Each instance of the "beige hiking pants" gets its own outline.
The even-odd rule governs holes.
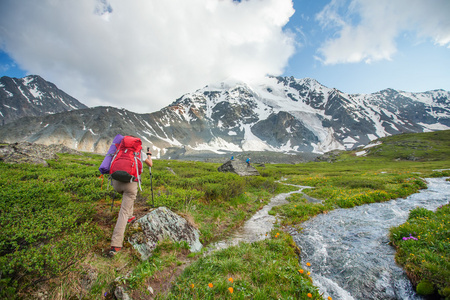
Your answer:
[[[138,189],[138,185],[137,182],[127,183],[120,182],[113,179],[112,184],[115,191],[123,195],[121,206],[118,217],[117,222],[114,229],[111,240],[111,246],[116,247],[123,247],[123,242],[125,229],[129,218],[131,218],[133,214],[134,202],[135,201]]]

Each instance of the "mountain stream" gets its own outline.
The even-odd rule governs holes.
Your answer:
[[[303,267],[310,271],[313,282],[326,297],[330,296],[334,299],[423,299],[413,292],[412,286],[405,273],[394,261],[395,250],[389,243],[389,228],[406,222],[410,210],[416,207],[423,207],[429,210],[435,210],[440,206],[448,203],[450,199],[450,183],[443,178],[427,179],[428,188],[406,198],[402,198],[382,203],[367,204],[349,209],[337,209],[325,214],[320,215],[302,224],[303,231],[299,232],[291,232],[294,240],[301,249],[301,257],[303,264],[310,263],[311,267]]]
[[[245,242],[252,243],[267,238],[266,234],[270,232],[273,228],[273,226],[276,222],[276,216],[270,215],[268,213],[273,207],[289,203],[286,199],[292,194],[301,193],[303,189],[311,187],[288,184],[299,188],[299,190],[279,194],[273,197],[270,202],[266,205],[248,220],[227,239],[216,243],[211,246],[211,251],[223,249],[236,245],[240,242]],[[310,198],[310,201],[314,201],[314,198]]]
[[[426,179],[429,187],[402,200],[402,198],[381,203],[368,204],[349,209],[337,209],[325,214],[319,215],[303,223],[301,233],[292,228],[290,233],[301,250],[301,258],[303,263],[309,262],[312,266],[304,268],[311,272],[311,276],[314,284],[325,297],[330,296],[335,299],[423,299],[414,292],[411,284],[404,271],[394,261],[395,249],[389,245],[388,231],[390,227],[397,226],[405,222],[411,209],[418,207],[423,207],[430,210],[434,210],[440,206],[448,203],[450,199],[450,183],[443,178]],[[241,227],[229,238],[211,245],[208,253],[236,245],[240,242],[253,242],[265,239],[276,221],[276,217],[268,214],[272,207],[288,203],[286,198],[295,193],[302,193],[303,189],[311,187],[297,186],[299,190],[277,195]],[[304,195],[311,203],[320,201]]]

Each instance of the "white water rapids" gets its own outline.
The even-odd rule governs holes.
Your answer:
[[[320,215],[302,224],[303,230],[299,233],[291,232],[297,245],[302,249],[301,255],[302,264],[311,263],[310,267],[304,267],[310,271],[313,282],[326,297],[330,296],[334,299],[421,299],[414,291],[404,271],[394,261],[395,249],[389,245],[388,233],[390,228],[406,222],[410,210],[416,207],[423,207],[433,211],[440,206],[448,203],[450,199],[450,183],[443,178],[426,179],[429,187],[404,199],[397,199],[382,203],[368,204],[349,209],[337,209],[325,214]]]

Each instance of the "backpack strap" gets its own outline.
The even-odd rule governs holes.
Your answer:
[[[117,148],[114,154],[113,153],[113,158],[111,159],[110,168],[110,170],[113,163],[119,152],[119,147],[117,147]],[[112,179],[111,177],[111,181],[112,183]]]
[[[139,167],[137,159],[139,153],[138,152],[134,152],[134,156],[136,168],[136,171],[138,182],[139,187],[142,192],[141,181],[141,177],[139,173]]]

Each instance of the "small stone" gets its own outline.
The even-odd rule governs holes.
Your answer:
[[[151,286],[147,286],[149,287],[147,288],[151,295],[155,294],[154,293],[153,288]]]

